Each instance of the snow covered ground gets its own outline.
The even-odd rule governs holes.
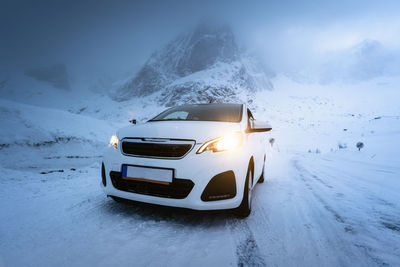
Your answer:
[[[354,84],[336,84],[324,85],[294,82],[282,75],[274,79],[274,91],[258,92],[253,103],[257,118],[269,120],[275,128],[270,135],[276,139],[273,157],[267,161],[267,181],[255,188],[252,215],[246,219],[237,219],[228,212],[200,212],[136,203],[117,203],[104,196],[100,188],[100,168],[102,151],[116,128],[126,124],[129,118],[145,120],[162,110],[148,99],[140,99],[119,103],[111,101],[108,97],[89,93],[74,92],[50,93],[43,89],[22,98],[4,93],[0,100],[0,266],[133,266],[231,266],[236,265],[263,266],[400,266],[400,156],[400,113],[398,79],[382,78]],[[364,142],[364,147],[359,152],[356,147],[356,142]]]

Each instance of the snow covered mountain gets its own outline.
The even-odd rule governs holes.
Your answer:
[[[247,95],[265,89],[273,89],[268,74],[260,63],[256,59],[241,53],[235,41],[234,35],[230,27],[226,25],[217,26],[204,23],[192,30],[182,34],[158,51],[154,52],[136,75],[121,86],[117,87],[111,94],[116,101],[124,101],[136,97],[141,97],[155,94],[157,102],[162,105],[171,106],[183,103],[208,102],[226,101],[227,97],[231,101],[247,101]]]
[[[337,52],[330,55],[328,60],[321,68],[320,79],[322,83],[328,83],[336,81],[341,81],[349,83],[364,81],[379,77],[398,76],[399,74],[400,59],[398,51],[389,48],[377,40],[366,39],[351,47]]]

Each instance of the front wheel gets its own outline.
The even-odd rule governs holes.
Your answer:
[[[252,194],[252,190],[253,172],[251,168],[249,166],[248,172],[247,170],[246,180],[244,188],[244,192],[242,201],[239,207],[235,210],[235,214],[239,217],[244,218],[249,216],[251,212]]]

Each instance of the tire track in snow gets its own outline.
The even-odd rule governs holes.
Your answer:
[[[266,263],[260,252],[259,248],[255,239],[253,233],[245,220],[235,219],[231,219],[228,223],[231,232],[232,232],[236,247],[237,265],[240,266],[266,266]]]
[[[370,211],[375,214],[375,217],[379,219],[378,223],[387,230],[396,232],[400,232],[400,217],[397,215],[398,205],[384,199],[375,193],[368,191],[362,191],[363,197],[365,197],[365,202],[368,202],[370,207]],[[352,178],[351,174],[342,170],[340,173],[340,175],[350,178]],[[333,171],[338,172],[339,171],[328,165],[323,167]],[[325,175],[330,178],[335,179],[335,177],[326,171]],[[363,179],[363,183],[368,185],[372,182],[367,179]],[[361,164],[365,164],[365,162],[357,161],[350,161],[353,163]],[[389,171],[385,173],[397,173],[394,171]],[[379,172],[379,169],[373,169],[373,171]],[[362,176],[357,176],[358,179],[362,179]],[[341,195],[344,196],[344,194]],[[378,207],[375,206],[378,205]]]
[[[298,172],[298,174],[303,182],[305,183],[306,187],[310,190],[313,195],[323,206],[327,211],[333,215],[336,221],[344,226],[344,232],[355,235],[358,233],[356,231],[350,223],[334,209],[333,209],[321,195],[317,193],[311,185],[312,178],[327,187],[331,189],[335,187],[330,187],[325,184],[319,179],[315,179],[317,176],[300,166],[297,160],[292,160],[293,165]],[[373,255],[375,251],[371,247],[366,244],[363,244],[357,241],[352,244],[364,253],[363,254],[367,256],[371,261],[379,266],[388,266],[388,264],[378,257]]]
[[[354,233],[355,232],[353,227],[347,222],[346,222],[345,218],[341,215],[333,208],[318,194],[314,191],[312,187],[307,181],[308,180],[305,176],[305,173],[308,177],[312,177],[323,185],[331,189],[334,187],[330,186],[326,186],[328,185],[325,183],[315,175],[300,167],[297,161],[293,161],[293,164],[296,169],[299,173],[300,178],[306,183],[307,188],[311,191],[313,195],[322,205],[334,218],[336,221],[340,223],[345,225],[344,227],[344,231],[350,233]]]

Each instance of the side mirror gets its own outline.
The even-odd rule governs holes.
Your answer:
[[[272,126],[269,123],[255,120],[252,127],[250,127],[247,131],[251,133],[252,132],[266,132],[272,130]]]
[[[135,124],[137,123],[136,119],[133,119],[129,121],[130,123]]]

